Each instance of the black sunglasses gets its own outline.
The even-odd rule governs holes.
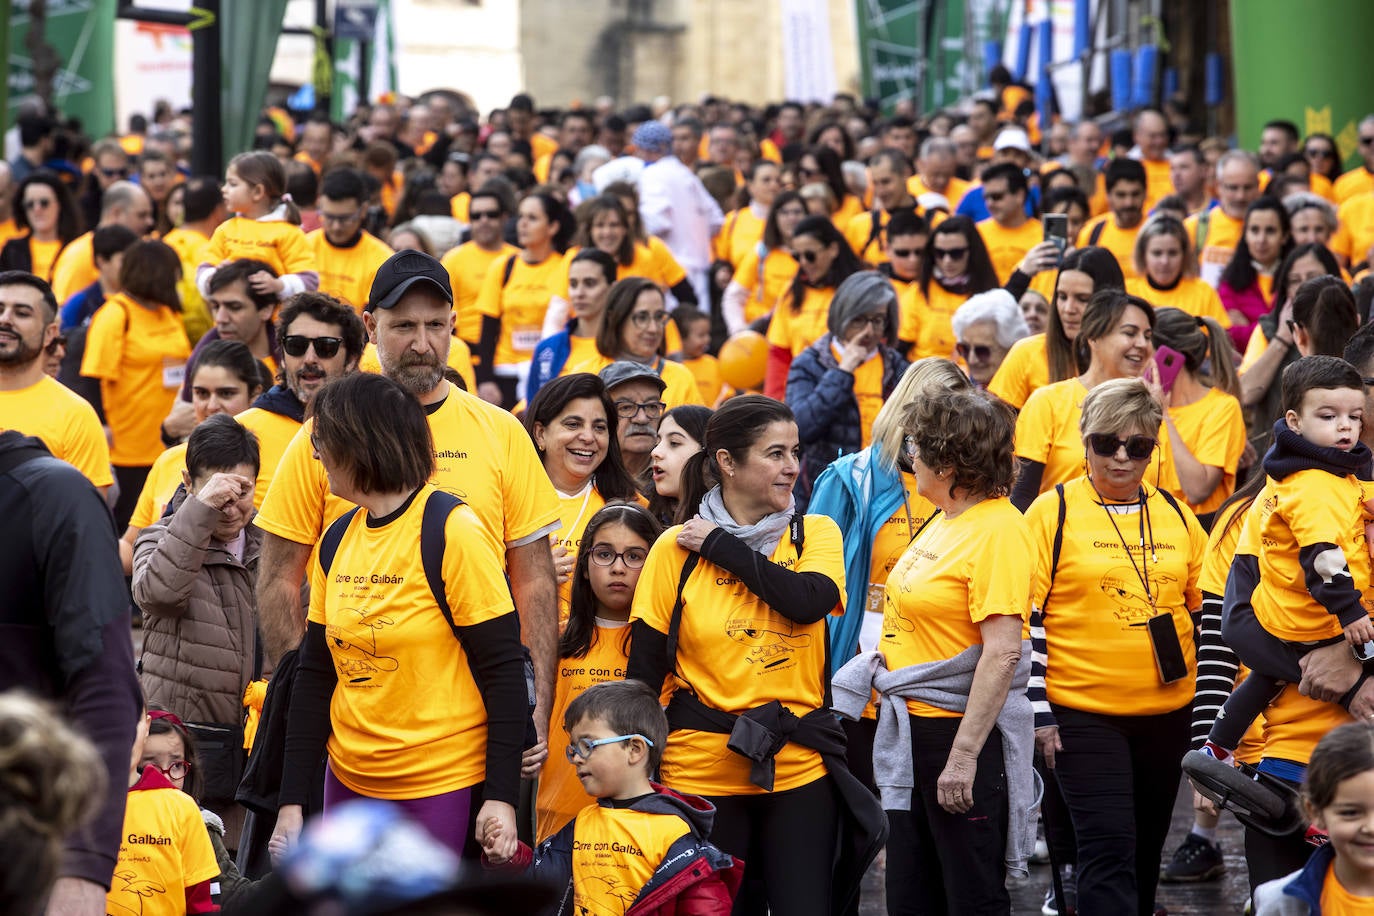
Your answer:
[[[956,351],[962,360],[968,361],[970,354],[975,357],[978,362],[986,362],[990,360],[992,356],[992,347],[985,345],[978,345],[970,346],[964,343],[956,343]]]
[[[952,259],[956,260],[961,259],[969,253],[969,247],[960,247],[958,248],[948,248],[944,249],[938,248],[933,249],[933,256],[935,260],[948,259]]]
[[[501,219],[502,213],[498,210],[488,210],[480,211],[472,210],[469,212],[470,222],[475,222],[479,220],[486,219],[497,220]]]
[[[312,344],[319,359],[329,359],[336,355],[343,341],[341,337],[308,337],[301,335],[288,335],[281,338],[282,349],[288,355],[294,357],[303,357]]]
[[[1150,458],[1158,444],[1157,438],[1141,435],[1133,435],[1125,440],[1111,434],[1095,433],[1088,436],[1088,443],[1093,452],[1101,457],[1112,457],[1124,446],[1128,460],[1139,461]]]

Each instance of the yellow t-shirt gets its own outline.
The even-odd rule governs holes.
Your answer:
[[[885,592],[883,633],[879,646],[890,671],[949,658],[983,641],[978,624],[993,615],[1008,615],[1026,621],[1029,613],[1029,592],[1034,556],[1027,522],[1007,498],[988,498],[952,518],[938,514],[910,544],[888,576]],[[962,714],[909,699],[906,706],[911,715],[935,718],[957,717]]]
[[[471,350],[461,337],[455,336],[451,338],[447,366],[457,372],[467,386],[467,392],[475,392],[477,388]],[[382,369],[375,345],[369,341],[365,345],[358,366],[359,371],[382,375]]]
[[[683,609],[674,677],[670,679],[675,689],[691,690],[708,707],[737,714],[776,699],[800,717],[823,704],[826,675],[826,629],[824,621],[804,625],[791,621],[750,592],[734,574],[702,558],[692,572],[682,592]],[[671,734],[660,765],[663,782],[676,790],[709,796],[759,794],[764,791],[750,782],[750,761],[726,748],[728,735],[680,729]],[[675,542],[681,526],[674,526],[657,539],[643,568],[635,595],[632,618],[666,635],[687,551]],[[844,560],[840,531],[827,516],[805,516],[805,542],[801,557],[785,535],[769,560],[797,572],[818,571],[836,581],[840,596],[832,615],[844,612]],[[817,752],[789,743],[776,755],[775,792],[798,788],[823,776],[826,771]]]
[[[1217,388],[1210,388],[1201,399],[1189,405],[1170,407],[1168,411],[1182,440],[1192,454],[1201,464],[1222,469],[1222,479],[1213,492],[1199,504],[1188,504],[1199,515],[1215,511],[1235,489],[1236,469],[1247,440],[1243,411],[1237,399]],[[1170,477],[1164,488],[1180,500],[1186,500],[1177,472],[1177,463],[1172,461]]]
[[[516,253],[508,282],[502,284],[506,259],[499,259],[491,263],[476,302],[477,311],[482,315],[501,319],[501,329],[494,357],[494,366],[513,366],[530,360],[541,337],[542,325],[551,297],[556,294],[565,276],[565,261],[562,255],[554,253],[538,264],[529,264]]]
[[[641,277],[651,280],[666,290],[682,282],[686,277],[686,272],[669,252],[656,250],[642,243],[634,243],[632,262],[628,265],[617,264],[617,280],[633,277]],[[568,275],[572,260],[583,249],[573,246],[564,255],[564,265],[558,286],[553,293],[566,301],[569,297]]]
[[[1089,391],[1077,377],[1038,388],[1027,400],[1017,418],[1015,434],[1016,456],[1045,465],[1039,492],[1044,493],[1058,484],[1082,475],[1086,468],[1086,448],[1079,429],[1083,401]],[[1143,482],[1155,486],[1168,482],[1173,472],[1169,442],[1162,423],[1156,435],[1160,442],[1144,473]]]
[[[1049,371],[1045,333],[1040,333],[1020,340],[1013,344],[988,386],[989,391],[1020,411],[1033,392],[1049,384]]]
[[[1338,212],[1338,228],[1331,238],[1330,248],[1332,252],[1344,256],[1350,264],[1357,264],[1367,260],[1369,252],[1374,243],[1374,193],[1366,193],[1347,198],[1340,206]]]
[[[695,377],[689,369],[680,363],[661,358],[656,368],[667,386],[661,396],[668,410],[685,404],[705,405]]]
[[[1193,700],[1196,657],[1191,613],[1201,609],[1199,577],[1208,538],[1189,509],[1180,504],[1177,512],[1155,488],[1146,483],[1146,518],[1142,519],[1139,502],[1105,508],[1086,476],[1064,484],[1066,510],[1059,561],[1049,593],[1053,546],[1059,514],[1059,496],[1055,491],[1042,494],[1025,513],[1038,559],[1030,597],[1043,612],[1047,653],[1046,688],[1050,703],[1078,710],[1111,715],[1152,715],[1176,710]],[[1145,622],[1159,612],[1171,615],[1188,667],[1188,676],[1165,686],[1160,682]],[[1148,552],[1140,549],[1142,523],[1150,544]],[[1149,598],[1141,580],[1141,565],[1149,585]]]
[[[718,359],[710,354],[704,354],[694,359],[684,359],[681,364],[694,376],[702,403],[707,406],[716,405],[725,387],[721,374]]]
[[[570,349],[567,359],[559,374],[561,376],[585,372],[596,375],[613,361],[601,354],[596,345],[595,338],[570,335],[569,340]]]
[[[44,278],[51,277],[53,291],[59,305],[81,290],[96,282],[100,278],[93,257],[93,232],[88,231],[74,239],[63,248],[59,242],[44,243],[35,241],[30,236],[30,250],[33,257],[33,274]]]
[[[216,267],[223,261],[250,258],[260,260],[271,266],[278,276],[316,271],[314,252],[300,227],[288,222],[276,221],[262,221],[236,216],[220,224],[213,234],[204,256],[205,262]]]
[[[489,251],[480,247],[475,242],[469,241],[447,252],[440,262],[449,273],[454,296],[454,306],[457,316],[457,335],[474,347],[480,342],[482,314],[477,308],[477,300],[486,276],[492,264],[498,260],[517,254],[520,249],[503,242],[497,251]]]
[[[1368,194],[1374,190],[1374,175],[1367,169],[1361,166],[1344,173],[1337,178],[1333,185],[1333,200],[1339,206],[1351,198]]]
[[[192,272],[196,266],[204,261],[204,253],[210,242],[208,237],[197,231],[182,226],[169,231],[161,240],[175,250],[183,265],[189,265]]]
[[[1312,596],[1307,584],[1307,574],[1300,562],[1300,550],[1319,543],[1332,543],[1343,555],[1344,565],[1362,593],[1361,603],[1367,611],[1374,611],[1374,590],[1370,586],[1371,564],[1365,533],[1364,501],[1370,495],[1354,474],[1338,478],[1324,470],[1314,468],[1297,471],[1280,480],[1270,477],[1255,502],[1256,509],[1247,516],[1236,553],[1259,558],[1259,580],[1251,599],[1257,621],[1272,635],[1286,641],[1313,641],[1342,636],[1342,623]],[[1322,557],[1322,567],[1330,567],[1335,561]],[[1339,570],[1334,578],[1344,580]]]
[[[1016,229],[1008,229],[997,223],[995,219],[989,218],[976,223],[977,228],[986,246],[999,283],[1006,283],[1016,266],[1025,256],[1028,251],[1043,241],[1043,227],[1038,219],[1029,219]]]
[[[111,462],[120,467],[150,466],[163,449],[159,428],[171,409],[181,387],[191,347],[179,315],[166,306],[148,310],[121,293],[111,296],[91,319],[81,371],[84,376],[100,379],[106,419],[112,433]]]
[[[566,494],[556,490],[560,503],[560,520],[558,529],[552,538],[553,548],[563,547],[574,563],[579,555],[585,529],[592,516],[604,506],[606,501],[590,480],[583,490],[574,494]],[[571,579],[558,587],[558,599],[560,628],[565,625],[569,617],[572,583]]]
[[[932,356],[954,359],[957,340],[952,327],[952,314],[970,297],[945,290],[937,281],[932,280],[927,294],[923,295],[919,283],[910,283],[899,295],[900,322],[899,339],[913,341],[912,360]]]
[[[360,315],[366,306],[377,270],[394,253],[389,245],[364,230],[355,246],[345,248],[337,247],[330,243],[321,227],[307,234],[306,238],[319,278],[319,291],[331,295],[352,306]]]
[[[726,215],[721,229],[717,234],[713,242],[713,249],[715,258],[737,266],[748,253],[755,250],[763,236],[766,220],[757,216],[749,205],[735,210]]]
[[[436,449],[436,472],[431,482],[463,499],[474,510],[498,556],[509,546],[519,546],[555,531],[560,517],[557,499],[525,430],[512,415],[450,385],[448,396],[428,418]],[[314,458],[309,436],[314,423],[308,418],[287,448],[255,523],[264,530],[300,544],[316,544],[328,524],[351,508],[350,504],[332,495],[322,464]]]
[[[1198,233],[1202,214],[1196,214],[1187,218],[1185,223],[1191,242],[1198,253],[1199,276],[1202,280],[1215,288],[1241,237],[1243,230],[1243,219],[1232,219],[1218,206],[1206,212],[1207,220],[1205,237],[1199,250]]]
[[[591,916],[614,916],[627,912],[677,840],[690,832],[687,823],[676,814],[656,813],[591,804],[576,815],[571,868],[574,912]]]
[[[1291,761],[1303,765],[1307,764],[1313,750],[1322,737],[1335,728],[1353,721],[1348,712],[1338,704],[1319,701],[1300,694],[1296,684],[1290,684],[1266,707],[1263,719],[1264,757]]]
[[[835,291],[832,287],[815,288],[808,285],[805,290],[800,309],[794,312],[790,292],[783,295],[774,311],[766,337],[770,345],[789,350],[794,358],[827,332],[829,306]]]
[[[882,386],[884,370],[883,358],[880,352],[875,352],[873,356],[860,365],[853,373],[853,393],[860,413],[860,427],[863,448],[871,444],[873,423],[884,402]],[[842,358],[842,351],[832,338],[831,351],[837,362]]]
[[[196,284],[197,267],[205,261],[205,253],[209,245],[209,237],[191,229],[180,227],[168,232],[161,240],[177,251],[183,274],[177,286],[181,298],[183,323],[193,345],[214,325],[207,306]]]
[[[0,392],[0,429],[11,429],[41,439],[54,456],[72,465],[98,487],[112,485],[109,449],[99,419],[88,402],[49,376],[44,375],[37,383],[23,389]]]
[[[951,175],[946,189],[942,194],[946,199],[952,209],[956,209],[972,184],[972,183]],[[908,193],[917,200],[921,195],[933,192],[922,179],[919,173],[913,175],[908,180],[907,185]]]
[[[751,323],[771,311],[787,291],[798,270],[797,261],[783,249],[770,249],[764,259],[762,271],[760,271],[758,253],[756,249],[747,254],[738,262],[732,280],[750,292],[745,304],[745,320]]]
[[[1168,307],[1177,308],[1192,316],[1215,319],[1223,328],[1229,328],[1233,325],[1216,289],[1198,278],[1182,277],[1174,288],[1167,290],[1156,289],[1144,276],[1126,280],[1126,292],[1144,299],[1157,309]]]
[[[903,470],[901,476],[905,492],[903,502],[876,532],[872,548],[869,581],[867,612],[884,614],[885,586],[894,568],[912,542],[915,535],[929,519],[935,509],[933,504],[917,492],[914,474]]]
[[[1148,213],[1152,210],[1159,200],[1174,193],[1173,184],[1170,165],[1168,159],[1155,160],[1141,159],[1140,161],[1146,172],[1146,198],[1143,206],[1144,212]]]
[[[185,916],[187,889],[219,876],[219,867],[199,809],[192,797],[161,780],[156,788],[133,787],[128,791],[120,847],[106,903],[107,913],[140,916]]]
[[[260,467],[254,495],[254,508],[260,509],[287,447],[301,428],[301,424],[289,417],[259,408],[251,408],[234,417],[240,424],[254,433],[258,438],[260,457]]]
[[[468,787],[484,779],[487,714],[461,642],[438,610],[418,547],[426,499],[435,487],[426,484],[398,517],[382,526],[370,527],[365,510],[351,518],[327,575],[317,560],[312,566],[309,622],[323,625],[339,678],[330,703],[331,732],[327,752],[334,775],[351,791],[378,799],[424,798]],[[498,556],[482,548],[483,526],[470,507],[459,506],[447,518],[442,569],[445,591],[455,627],[473,626],[515,612]]]
[[[1127,281],[1136,277],[1133,261],[1133,254],[1136,242],[1143,220],[1132,229],[1124,229],[1119,227],[1114,216],[1109,213],[1090,220],[1080,229],[1075,242],[1075,247],[1082,248],[1092,245],[1104,248],[1111,252],[1118,262]],[[1102,227],[1096,241],[1092,241],[1092,237],[1098,226]]]
[[[456,220],[463,223],[469,223],[471,195],[468,191],[462,191],[455,195],[450,199],[451,209],[451,216]]]
[[[582,658],[566,657],[559,660],[551,716],[551,733],[561,735],[565,712],[572,701],[589,687],[604,682],[625,680],[629,630],[628,626],[605,626],[599,623],[595,627],[590,647]],[[536,845],[560,830],[588,805],[589,797],[576,775],[576,769],[557,748],[560,739],[550,738],[551,752],[540,770],[536,803]]]
[[[146,528],[161,517],[178,488],[183,482],[182,473],[186,468],[185,456],[187,443],[180,443],[165,450],[153,463],[141,489],[129,522],[130,526],[141,529]]]
[[[1345,888],[1337,877],[1334,864],[1328,865],[1320,895],[1320,912],[1325,916],[1358,916],[1374,911],[1374,897],[1357,896]]]

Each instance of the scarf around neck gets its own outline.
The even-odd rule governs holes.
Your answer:
[[[753,525],[742,525],[736,522],[725,507],[721,486],[715,486],[703,497],[699,512],[700,516],[741,540],[753,550],[767,557],[771,556],[788,530],[791,519],[795,512],[795,499],[790,497],[788,507],[782,511],[769,514]]]

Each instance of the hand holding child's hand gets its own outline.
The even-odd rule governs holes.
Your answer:
[[[518,849],[518,843],[514,808],[507,803],[491,800],[484,803],[477,816],[478,839],[489,862],[498,865],[507,863],[514,857]]]
[[[1352,623],[1344,628],[1344,632],[1349,643],[1357,650],[1362,650],[1366,642],[1374,641],[1374,621],[1366,617]]]
[[[269,294],[278,294],[285,288],[282,280],[266,271],[259,271],[249,276],[248,281],[254,292],[260,295]]]

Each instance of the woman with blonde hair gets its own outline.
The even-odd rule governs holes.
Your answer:
[[[1148,301],[1157,308],[1173,307],[1194,316],[1214,319],[1224,329],[1231,327],[1231,321],[1215,289],[1199,278],[1196,251],[1182,222],[1169,216],[1157,216],[1148,220],[1138,234],[1133,254],[1133,263],[1136,276],[1126,281],[1126,292]]]

